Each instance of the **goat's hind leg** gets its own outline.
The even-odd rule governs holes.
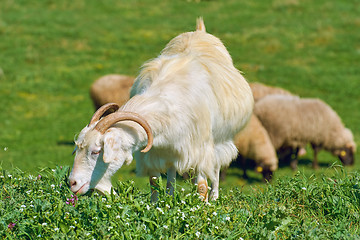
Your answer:
[[[219,182],[220,168],[217,168],[215,171],[215,179],[212,179],[211,182],[211,187],[210,200],[214,201],[218,199],[219,195]]]

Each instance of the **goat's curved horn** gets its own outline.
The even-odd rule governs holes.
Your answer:
[[[118,122],[127,120],[136,122],[137,123],[144,129],[147,135],[148,140],[147,145],[141,152],[147,152],[151,149],[153,141],[153,137],[151,129],[149,125],[145,119],[137,114],[132,112],[116,112],[114,113],[109,115],[105,117],[99,122],[97,124],[94,129],[98,130],[100,133],[104,134],[106,130],[114,124]]]
[[[119,109],[119,105],[115,103],[107,103],[102,106],[95,112],[90,121],[89,125],[93,124],[94,123],[99,120],[102,116],[107,110],[112,109],[115,111]]]

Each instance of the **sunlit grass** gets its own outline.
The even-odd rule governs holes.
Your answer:
[[[203,16],[208,31],[222,40],[233,58],[234,64],[249,81],[258,81],[285,88],[302,97],[316,97],[324,100],[338,112],[346,126],[352,130],[358,145],[360,137],[360,101],[359,97],[360,55],[360,9],[357,0],[341,1],[276,0],[272,1],[188,1],[184,0],[170,1],[98,1],[94,0],[64,1],[20,1],[4,0],[0,2],[0,159],[0,168],[11,172],[18,168],[26,173],[17,172],[18,179],[28,174],[39,175],[44,167],[72,166],[73,139],[88,122],[93,112],[93,106],[88,95],[89,86],[97,77],[111,73],[136,75],[144,62],[157,56],[168,41],[180,33],[194,30],[196,17]],[[268,230],[261,230],[267,220],[250,226],[249,212],[256,202],[241,202],[247,198],[253,199],[260,189],[269,187],[262,183],[261,176],[250,169],[249,180],[244,180],[240,169],[229,169],[227,179],[221,183],[221,193],[225,200],[220,200],[217,207],[223,204],[230,208],[242,204],[249,207],[241,213],[249,218],[232,222],[235,228],[226,230],[241,233],[232,235],[236,240],[240,236],[247,236],[252,239],[264,237]],[[299,170],[309,183],[321,188],[323,176],[333,176],[337,172],[330,166],[341,163],[331,154],[323,152],[319,155],[320,169],[315,171],[311,168],[312,150],[308,148],[308,154],[300,159]],[[136,177],[134,163],[118,171],[113,180],[114,184],[119,180],[128,187],[133,186],[136,191],[141,193],[141,201],[148,201],[148,179]],[[48,193],[53,189],[48,187],[47,180],[40,180],[38,186],[35,180],[17,181],[5,179],[1,191],[4,197],[8,196],[5,189],[9,187],[21,192],[28,188],[38,189],[41,185]],[[274,189],[283,188],[297,174],[285,165],[276,172],[274,178]],[[300,231],[317,234],[316,223],[308,212],[302,223],[284,218],[274,221],[285,226],[296,224],[308,226]],[[52,201],[70,209],[74,209],[64,203],[72,195],[66,187],[53,196],[38,194],[43,199],[48,198]],[[341,233],[355,233],[357,229],[334,217],[333,222],[340,222]],[[348,172],[356,171],[360,167],[359,150],[356,155],[355,166],[344,168]],[[80,197],[78,208],[83,202],[100,201],[100,196],[93,199]],[[5,228],[7,236],[14,236],[12,231],[6,230],[8,224],[16,218],[6,218]],[[40,231],[40,222],[34,222],[38,229],[29,234],[34,239]],[[14,214],[18,212],[20,202],[25,200],[15,200]],[[61,228],[54,216],[51,229]],[[194,228],[190,231],[189,238],[195,237],[198,230]],[[320,222],[330,224],[325,216],[319,215]],[[80,233],[73,232],[68,236],[76,236],[88,232],[87,228]],[[228,191],[235,191],[239,197],[228,195]],[[332,231],[328,226],[329,236],[336,238]],[[179,177],[178,184],[185,184],[184,180]],[[98,233],[91,232],[92,236],[105,236]],[[12,228],[19,233],[19,224]],[[344,176],[339,174],[339,181],[343,181]],[[250,235],[252,230],[260,235]],[[275,207],[275,203],[263,206]],[[293,213],[285,211],[291,218]],[[55,233],[47,229],[46,234]],[[233,188],[238,187],[241,193]],[[17,189],[24,184],[22,190]],[[155,233],[160,237],[160,231]]]
[[[66,239],[194,239],[218,238],[223,239],[317,239],[355,239],[359,237],[360,212],[360,175],[356,173],[348,173],[341,168],[336,167],[335,174],[331,176],[307,177],[300,172],[294,177],[284,177],[271,184],[251,188],[251,195],[237,188],[229,189],[215,202],[202,202],[194,185],[188,182],[176,183],[174,197],[166,193],[165,185],[160,182],[159,193],[159,202],[150,203],[150,191],[145,191],[134,186],[134,181],[122,181],[114,184],[116,195],[103,195],[95,193],[85,196],[77,196],[72,194],[67,185],[67,176],[69,169],[65,167],[58,167],[54,169],[45,169],[35,176],[18,170],[10,172],[4,170],[0,171],[0,182],[3,187],[0,190],[0,239],[35,239],[39,238]]]

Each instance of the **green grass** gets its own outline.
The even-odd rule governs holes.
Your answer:
[[[0,171],[0,182],[3,186],[0,191],[0,239],[164,239],[360,239],[360,173],[347,173],[342,168],[334,167],[336,171],[333,176],[307,177],[299,172],[293,177],[285,177],[269,185],[254,187],[251,195],[243,193],[241,189],[235,188],[222,195],[216,202],[205,203],[201,201],[193,184],[181,182],[176,185],[174,197],[167,195],[164,185],[160,185],[159,203],[150,203],[150,192],[137,189],[132,181],[117,182],[115,189],[117,195],[100,195],[96,193],[86,196],[77,197],[73,196],[66,184],[68,167],[58,167],[54,169],[45,169],[37,176],[30,175],[18,170],[10,172],[4,170]]]
[[[45,1],[1,0],[0,8],[0,167],[9,171],[19,169],[35,176],[45,167],[72,166],[73,139],[88,122],[93,112],[93,107],[88,94],[89,85],[97,78],[110,73],[136,75],[144,62],[157,56],[168,41],[182,32],[194,30],[196,17],[203,15],[208,32],[222,39],[233,58],[235,66],[243,72],[248,81],[258,81],[268,84],[283,87],[303,97],[315,97],[323,99],[338,112],[346,126],[352,130],[359,146],[360,140],[360,66],[360,5],[357,0],[337,1],[282,0],[260,1],[231,0],[227,1],[189,1],[185,0],[165,1],[148,0],[144,1],[86,0]],[[335,171],[329,167],[334,163],[339,164],[338,159],[323,151],[318,158],[322,169],[315,171],[311,168],[312,151],[308,148],[308,154],[301,159],[299,169],[306,178],[313,176],[317,181],[310,180],[311,184],[321,184],[322,176],[331,176]],[[220,183],[224,193],[236,187],[242,188],[243,197],[254,197],[253,187],[264,187],[259,174],[249,170],[250,179],[245,182],[239,169],[231,169],[225,182]],[[147,178],[136,178],[133,164],[120,170],[113,180],[125,182],[133,178],[136,191],[147,191]],[[296,174],[287,166],[282,166],[276,173],[274,181],[281,181],[283,185],[274,184],[274,188],[285,185]],[[356,171],[360,166],[360,154],[356,153],[355,166],[346,168],[346,172]],[[229,207],[236,203],[229,200]],[[341,220],[334,217],[335,222]]]

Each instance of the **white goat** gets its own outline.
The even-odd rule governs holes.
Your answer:
[[[218,198],[219,174],[221,166],[227,166],[237,155],[237,150],[232,140],[235,134],[243,128],[251,117],[253,106],[253,97],[249,85],[240,73],[233,65],[231,57],[220,40],[212,35],[207,33],[202,19],[198,19],[196,31],[181,34],[170,41],[158,57],[144,65],[131,90],[131,99],[117,111],[99,120],[104,111],[110,108],[118,108],[117,104],[107,104],[99,109],[94,115],[89,125],[82,130],[76,142],[77,149],[73,168],[69,178],[72,192],[83,194],[92,188],[109,192],[111,188],[110,177],[125,163],[131,163],[134,154],[138,174],[150,176],[150,183],[153,189],[155,183],[154,179],[167,170],[167,185],[171,195],[176,175],[176,171],[180,174],[193,170],[197,176],[198,190],[199,194],[207,201],[208,193],[207,177],[211,179],[212,187],[210,197],[214,200]],[[152,201],[157,201],[157,192],[153,190],[151,197]],[[138,151],[146,145],[146,149]],[[119,123],[123,120],[132,120]]]

